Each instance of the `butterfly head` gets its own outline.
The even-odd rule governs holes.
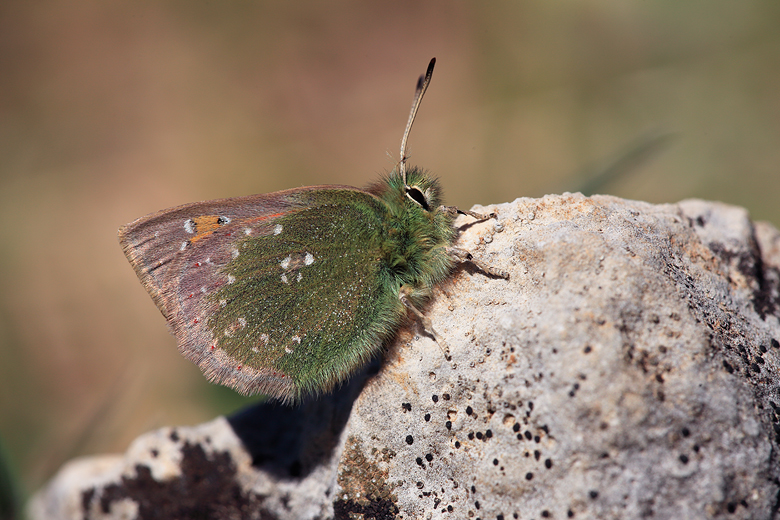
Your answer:
[[[442,203],[442,190],[438,180],[427,172],[417,167],[410,167],[406,172],[406,180],[397,171],[393,171],[385,178],[367,188],[367,190],[383,200],[395,213],[417,213],[432,216],[436,215]]]

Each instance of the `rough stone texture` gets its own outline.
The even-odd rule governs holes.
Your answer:
[[[140,437],[124,456],[93,458],[69,463],[30,503],[31,518],[366,518],[484,519],[597,518],[774,518],[780,503],[779,417],[780,309],[780,233],[768,224],[751,222],[743,209],[695,200],[672,205],[654,205],[611,198],[565,194],[498,205],[499,220],[470,225],[464,217],[460,245],[492,265],[510,272],[510,281],[488,277],[465,265],[442,290],[426,312],[453,355],[448,362],[437,345],[413,322],[387,352],[384,362],[369,368],[336,393],[294,409],[267,404],[194,428],[165,429]]]

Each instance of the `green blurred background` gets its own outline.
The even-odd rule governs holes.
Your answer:
[[[118,226],[155,210],[192,201],[326,183],[364,185],[393,167],[416,81],[433,55],[438,66],[411,137],[411,160],[441,176],[449,203],[467,207],[580,189],[590,177],[616,166],[617,178],[598,187],[599,192],[654,202],[673,202],[693,196],[746,206],[754,218],[780,223],[777,195],[780,185],[780,4],[777,0],[606,0],[589,2],[533,1],[331,1],[320,3],[103,0],[71,2],[53,1],[0,3],[0,429],[0,438],[24,494],[34,491],[68,459],[78,455],[124,451],[132,438],[154,427],[202,422],[253,402],[207,384],[195,366],[180,357],[161,317],[121,253],[115,234]]]

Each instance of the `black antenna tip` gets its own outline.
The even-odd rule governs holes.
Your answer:
[[[436,61],[435,57],[430,61],[425,74],[420,76],[417,83],[416,90],[421,91],[423,88],[425,83],[429,82],[432,76],[432,74]]]

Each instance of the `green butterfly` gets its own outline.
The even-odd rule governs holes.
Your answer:
[[[453,221],[458,212],[482,220],[492,217],[440,205],[438,181],[419,168],[406,168],[406,143],[420,103],[432,76],[435,58],[418,82],[414,100],[402,141],[400,165],[386,178],[364,189],[335,185],[314,186],[252,196],[194,203],[154,213],[120,228],[118,237],[125,254],[176,336],[180,352],[199,366],[209,380],[231,387],[244,394],[264,393],[289,403],[309,395],[329,391],[376,355],[399,328],[409,311],[416,315],[430,334],[437,337],[429,320],[419,311],[431,296],[434,286],[449,277],[458,261],[471,261],[488,274],[505,278],[509,275],[474,260],[468,252],[454,247]]]

